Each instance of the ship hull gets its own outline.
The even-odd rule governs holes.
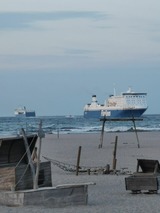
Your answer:
[[[18,114],[18,113],[14,115],[17,117],[35,117],[36,116],[35,112],[26,112],[22,114]]]
[[[99,119],[105,116],[109,118],[121,118],[140,117],[146,110],[146,108],[141,108],[143,109],[125,109],[121,110],[117,109],[113,110],[107,110],[107,113],[105,114],[100,110],[96,110],[84,111],[84,118],[94,118]]]
[[[33,112],[31,111],[32,112],[27,112],[25,113],[25,117],[35,117],[36,116],[34,110]]]

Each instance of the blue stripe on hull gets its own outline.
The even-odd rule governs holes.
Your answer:
[[[35,112],[26,112],[25,115],[27,117],[35,117]]]
[[[84,114],[84,118],[100,118],[101,116],[101,110],[96,110],[98,111],[85,111]]]
[[[109,118],[120,118],[135,117],[140,117],[146,110],[146,108],[142,109],[138,109],[130,110],[109,110],[106,112],[110,113],[110,116],[106,116]],[[102,117],[101,115],[101,111],[99,110],[97,111],[85,111],[84,114],[84,118],[96,118],[98,119]]]
[[[36,116],[35,112],[27,112],[24,114],[17,114],[16,117],[35,117]]]

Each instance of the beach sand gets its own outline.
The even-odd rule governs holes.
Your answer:
[[[130,175],[127,173],[132,173],[136,171],[137,159],[151,159],[160,160],[160,132],[138,132],[140,149],[138,145],[135,132],[127,132],[125,133],[105,133],[102,148],[98,148],[100,141],[100,133],[84,134],[60,134],[59,137],[55,134],[48,134],[42,141],[42,155],[55,160],[62,162],[76,165],[79,145],[81,148],[81,154],[80,165],[90,167],[105,167],[108,163],[112,169],[112,166],[115,137],[118,136],[117,153],[117,164],[116,169],[120,171],[118,174],[105,174],[98,173],[84,174],[80,173],[77,177],[75,172],[68,172],[63,170],[52,164],[52,176],[53,186],[70,183],[82,183],[95,182],[96,184],[88,187],[88,205],[76,206],[70,206],[63,208],[46,208],[41,206],[13,207],[0,206],[0,212],[8,213],[18,213],[22,212],[27,213],[41,213],[45,212],[49,213],[53,212],[60,213],[119,213],[152,213],[150,212],[159,213],[160,211],[160,192],[157,194],[133,194],[125,189],[125,177]],[[40,160],[44,161],[45,160],[42,156]],[[125,170],[124,174],[121,173]]]

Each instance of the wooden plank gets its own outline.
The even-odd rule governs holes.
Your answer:
[[[157,177],[146,176],[132,177],[133,176],[125,178],[126,190],[136,191],[143,190],[151,190],[155,191],[159,189],[158,184]]]
[[[22,165],[16,168],[16,190],[32,189],[33,187],[33,181],[30,167],[26,168],[26,165]],[[47,187],[52,186],[51,169],[51,162],[41,162],[40,165],[40,174],[38,180],[38,186],[41,187]],[[26,170],[25,175],[24,173],[25,169]],[[34,166],[36,166],[35,164]],[[22,176],[23,174],[23,178]],[[27,168],[27,171],[26,169]]]
[[[1,192],[0,195],[0,204],[4,205],[15,206],[35,206],[56,207],[62,207],[80,205],[86,205],[88,202],[88,186],[84,185],[80,185],[82,186],[77,186],[73,187],[71,186],[67,188],[46,188],[35,190],[28,190],[17,192]]]
[[[65,188],[55,188],[52,190],[42,190],[34,191],[32,190],[31,192],[25,193],[24,200],[24,205],[36,205],[40,206],[41,205],[51,207],[63,207],[68,206],[83,205],[87,204],[88,200],[88,186],[86,186],[80,185],[82,186],[78,186],[72,187],[72,186]]]
[[[69,187],[73,187],[85,185],[85,186],[92,185],[96,185],[96,183],[94,182],[88,182],[84,183],[76,183],[78,184],[74,183],[68,184],[57,185],[56,188],[62,188]]]
[[[15,168],[13,167],[9,167],[5,168],[0,168],[0,189],[3,190],[12,190],[10,189],[14,188],[15,184]]]
[[[111,118],[107,117],[109,118],[104,117],[106,118],[101,118],[100,121],[141,121],[144,119],[142,118]]]

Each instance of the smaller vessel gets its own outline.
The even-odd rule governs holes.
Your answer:
[[[27,110],[26,107],[20,107],[16,109],[15,109],[14,113],[16,117],[35,117],[36,115],[35,111],[33,110]]]
[[[114,95],[110,95],[108,99],[107,100],[106,99],[104,104],[100,104],[97,102],[96,95],[92,95],[92,101],[90,104],[86,104],[84,108],[84,117],[87,118],[98,118],[98,119],[105,116],[108,117],[113,118],[140,117],[147,109],[148,108],[146,99],[147,93],[139,92],[135,92],[130,89],[132,88],[129,88],[127,92],[124,92],[119,95],[116,95],[114,91]]]
[[[66,115],[65,117],[71,119],[75,117],[72,115]]]

